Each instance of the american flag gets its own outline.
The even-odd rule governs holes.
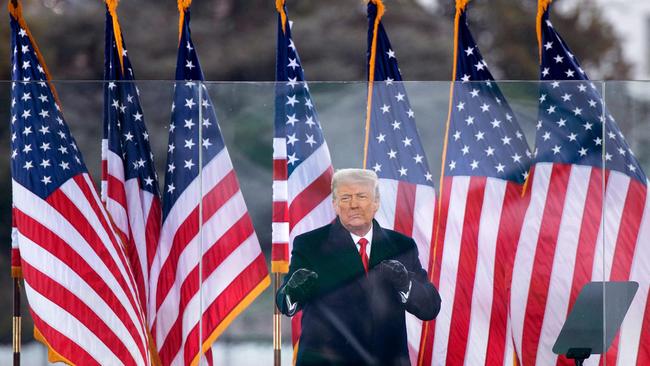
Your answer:
[[[330,223],[335,217],[331,201],[330,185],[333,172],[329,150],[324,138],[318,116],[310,95],[296,47],[291,37],[291,23],[288,19],[285,5],[279,5],[276,74],[276,87],[273,150],[273,185],[272,264],[274,272],[287,272],[289,259],[293,240],[296,236]],[[292,339],[295,346],[299,338],[301,313],[297,313],[292,319]]]
[[[432,175],[415,125],[415,116],[409,102],[399,69],[395,53],[392,48],[386,32],[380,20],[383,13],[383,4],[372,1],[367,4],[368,20],[368,45],[369,73],[373,71],[372,93],[366,167],[375,171],[379,178],[379,184],[381,205],[376,217],[382,227],[394,230],[414,238],[418,248],[419,256],[423,268],[428,268],[433,227],[436,198]],[[406,314],[406,319],[409,353],[412,365],[416,363],[420,346],[422,323],[418,318],[410,314]],[[374,55],[372,45],[375,32],[375,22],[377,26]]]
[[[12,72],[11,107],[11,150],[12,189],[15,225],[27,295],[35,329],[35,336],[49,347],[54,359],[76,364],[105,364],[149,365],[150,361],[144,312],[138,300],[138,291],[121,241],[115,232],[88,173],[76,144],[62,116],[56,95],[48,80],[44,63],[21,15],[21,4],[9,2],[11,35]]]
[[[241,192],[237,178],[219,128],[217,118],[205,86],[197,54],[190,36],[190,11],[186,9],[182,11],[182,28],[179,44],[174,98],[169,134],[167,165],[163,195],[163,221],[161,235],[151,274],[150,306],[156,314],[152,327],[162,364],[169,365],[194,364],[205,357],[211,363],[210,346],[235,317],[245,309],[270,283],[267,267]]]
[[[146,308],[149,286],[149,272],[160,233],[161,210],[158,181],[149,144],[149,136],[145,124],[132,69],[117,21],[113,19],[114,9],[112,13],[107,10],[106,15],[104,94],[104,113],[102,149],[102,199],[115,224],[115,228],[125,244],[140,296],[141,305]],[[122,40],[119,45],[116,40]]]
[[[534,168],[532,176],[530,205],[526,214],[515,262],[512,286],[511,312],[515,345],[522,365],[568,365],[574,363],[551,352],[553,345],[580,289],[590,280],[637,281],[641,285],[618,335],[606,356],[607,365],[647,365],[650,361],[650,344],[645,340],[650,334],[650,322],[647,297],[650,274],[650,247],[645,243],[650,225],[647,189],[647,178],[613,118],[604,106],[596,85],[590,82],[577,60],[549,21],[547,1],[538,16],[538,37],[541,56],[541,79]],[[595,365],[605,360],[593,354],[584,364]]]
[[[509,332],[507,307],[508,285],[526,201],[521,194],[530,164],[529,152],[526,140],[512,111],[493,78],[468,28],[465,7],[456,10],[456,39],[454,79],[443,161],[443,179],[441,183],[441,208],[436,226],[437,234],[433,272],[433,280],[446,304],[437,317],[425,330],[426,338],[421,364],[511,365],[513,358]]]

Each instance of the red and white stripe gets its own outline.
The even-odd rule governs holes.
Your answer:
[[[149,292],[149,273],[160,233],[161,217],[160,197],[141,189],[137,177],[125,181],[125,172],[123,159],[108,148],[108,143],[105,138],[102,142],[102,200],[115,225],[115,229],[126,245],[127,255],[131,264],[140,296],[142,307],[146,309]],[[153,315],[148,313],[148,317]]]
[[[617,281],[635,280],[639,282],[640,287],[621,329],[605,357],[592,355],[585,364],[592,365],[603,364],[606,357],[607,365],[645,365],[649,359],[650,345],[640,341],[650,330],[647,317],[648,304],[647,300],[650,281],[650,258],[643,233],[650,231],[649,200],[646,186],[624,174],[614,171],[606,171],[588,166],[542,163],[536,165],[531,188],[531,202],[525,218],[514,266],[511,302],[512,326],[516,349],[522,365],[546,364],[569,365],[573,362],[554,354],[551,349],[580,290],[587,282],[608,280]]]
[[[333,169],[328,148],[325,142],[318,148],[292,172],[291,176],[286,177],[287,167],[286,140],[283,138],[274,138],[273,143],[274,148],[273,215],[273,262],[281,265],[273,265],[278,271],[288,264],[294,238],[301,234],[331,223],[336,216],[332,205],[331,184]],[[295,347],[300,336],[301,311],[292,317],[292,340]]]
[[[516,244],[519,238],[520,229],[527,200],[521,196],[522,186],[496,178],[457,176],[444,178],[436,254],[432,264],[434,273],[433,280],[443,300],[443,306],[435,321],[430,323],[424,332],[425,342],[434,346],[425,348],[421,357],[423,365],[512,365],[512,346],[508,320],[508,288]]]
[[[414,239],[418,249],[420,262],[423,268],[428,268],[430,250],[433,233],[433,227],[436,204],[436,195],[435,190],[432,186],[420,185],[389,179],[379,179],[380,207],[376,215],[377,222],[384,228],[397,231]],[[422,330],[422,321],[410,313],[406,313],[407,338],[411,363],[416,365],[420,346],[420,341]]]
[[[91,181],[87,174],[79,174],[65,183],[44,200],[15,181],[12,185],[15,221],[26,290],[34,323],[49,345],[62,357],[75,364],[92,365],[120,364],[129,365],[150,365],[145,318],[138,299],[138,294],[133,276],[121,243],[114,230]]]
[[[149,311],[156,316],[150,319],[150,324],[159,352],[162,363],[166,365],[197,364],[199,357],[199,344],[206,352],[219,334],[239,311],[268,285],[270,281],[263,255],[236,178],[227,149],[225,148],[202,169],[202,174],[189,184],[171,209],[162,226],[161,235],[151,272]],[[199,220],[204,223],[199,230]]]

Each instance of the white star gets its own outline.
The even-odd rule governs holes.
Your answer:
[[[402,140],[402,141],[405,147],[407,146],[411,146],[412,139],[410,139],[407,137],[406,136],[404,140]]]
[[[316,142],[314,139],[314,135],[312,135],[306,134],[306,138],[305,143],[310,145],[310,147],[314,147],[312,146],[317,143]]]
[[[414,116],[414,110],[413,112],[410,108],[407,112],[407,114],[409,118],[413,118]]]
[[[578,84],[578,88],[580,92],[585,92],[586,90],[586,86],[584,84],[580,84],[579,86]]]
[[[596,107],[597,104],[596,101],[595,101],[591,99],[591,100],[588,101],[590,107]]]
[[[481,61],[483,60],[479,61],[476,65],[473,66],[477,69],[477,71],[483,70],[484,66],[483,62]]]
[[[145,185],[150,186],[154,185],[153,184],[153,179],[150,177],[148,177],[144,179],[145,183]]]
[[[546,100],[546,94],[542,94],[539,99],[539,102],[542,103]]]
[[[620,155],[624,156],[626,155],[626,151],[622,148],[620,147],[616,150],[618,151]]]
[[[574,115],[576,116],[581,115],[582,109],[577,107],[573,110]]]
[[[305,98],[305,106],[311,109],[313,108],[313,105],[310,99],[309,98]]]
[[[190,129],[196,124],[194,123],[193,122],[191,118],[189,119],[184,120],[184,127]]]
[[[472,125],[474,122],[474,117],[472,116],[468,116],[465,121],[467,124],[468,125]]]
[[[429,172],[428,171],[425,175],[426,182],[427,181],[432,181],[432,177],[433,177],[431,173]]]
[[[18,151],[15,149],[13,150],[12,151],[11,158],[13,159],[18,155]]]
[[[129,132],[125,133],[127,134],[124,134],[125,141],[130,141],[132,140],[134,136]]]
[[[574,77],[574,73],[576,72],[572,71],[574,70],[568,69],[565,73],[568,78],[570,78]]]
[[[551,114],[555,112],[556,106],[552,105],[547,109],[548,114]]]
[[[456,162],[455,161],[451,161],[449,165],[450,170],[454,170],[456,166]]]
[[[562,63],[563,61],[563,57],[558,54],[554,59],[556,63]]]
[[[113,90],[116,86],[116,83],[114,82],[109,82],[108,85],[109,90]]]
[[[195,64],[194,66],[191,60],[187,60],[186,63],[185,67],[191,70],[195,67]]]
[[[572,96],[571,94],[565,93],[562,97],[561,96],[562,100],[566,102],[570,100]]]
[[[478,131],[476,135],[475,133],[476,140],[479,141],[483,139],[484,137],[484,132],[480,131]]]
[[[582,126],[586,129],[584,130],[591,130],[591,129],[593,125],[594,124],[592,124],[588,122],[587,122]]]
[[[586,156],[588,150],[587,149],[583,147],[583,149],[582,147],[579,151],[580,156]]]
[[[500,127],[501,121],[500,121],[495,118],[494,120],[490,122],[493,128],[497,128]]]
[[[307,116],[307,121],[306,119],[305,124],[307,124],[310,128],[314,125],[317,124],[313,121],[313,117],[311,116]]]
[[[479,90],[477,89],[473,89],[470,93],[472,97],[477,97],[479,94]]]
[[[457,141],[461,136],[461,132],[457,130],[453,135],[455,141]]]
[[[50,167],[51,166],[50,161],[49,159],[43,159],[39,165],[43,167],[44,168]]]
[[[398,170],[400,174],[400,176],[404,176],[407,175],[407,169],[403,167],[402,167]]]
[[[578,134],[572,133],[571,134],[566,137],[568,137],[570,141],[576,141],[577,135]]]
[[[51,183],[51,176],[44,176],[42,180],[41,181],[42,183],[46,185]]]
[[[513,159],[513,162],[521,162],[521,160],[522,156],[521,156],[517,153],[510,157]]]
[[[209,120],[209,118],[204,118],[206,119],[203,119],[202,125],[207,128],[207,126],[208,128],[211,124]]]
[[[391,149],[388,153],[389,158],[392,159],[396,158],[396,151],[395,151]]]
[[[25,127],[22,133],[23,135],[28,136],[30,136],[28,135],[34,132],[31,131],[32,127],[33,126],[28,126],[26,127]]]
[[[469,56],[473,54],[474,48],[475,47],[469,47],[465,50],[466,56]]]
[[[558,88],[560,84],[558,81],[555,81],[551,83],[551,86],[554,88]]]
[[[628,168],[633,172],[637,171],[636,170],[636,167],[632,164],[628,164]]]
[[[376,138],[379,144],[380,143],[385,141],[385,135],[381,133],[376,137]]]
[[[190,140],[185,140],[184,139],[185,143],[184,147],[187,148],[192,149],[195,144],[192,139],[188,139]]]
[[[294,50],[295,52],[296,48],[295,45],[292,39],[290,39],[290,43],[288,47]]]
[[[173,173],[175,169],[175,164],[171,163],[169,164],[168,165],[168,169],[167,171],[171,173]]]
[[[297,77],[293,77],[295,78],[289,78],[287,85],[292,87],[292,90],[296,85],[300,84],[297,81]]]
[[[45,143],[44,141],[41,146],[39,148],[45,152],[46,152],[46,151],[51,149],[50,147],[50,143]]]
[[[297,99],[295,95],[291,95],[293,96],[287,96],[288,100],[286,103],[287,105],[291,105],[291,107],[294,107],[294,104],[298,103]]]
[[[22,167],[27,170],[28,170],[32,168],[33,168],[33,164],[32,161],[26,161],[25,165]]]
[[[417,153],[415,157],[414,155],[414,159],[415,163],[422,163],[423,159],[423,156],[422,156],[418,154]]]
[[[193,98],[189,98],[191,99],[185,99],[185,106],[189,108],[191,110],[194,105],[196,105],[196,104],[193,100]]]
[[[478,168],[479,162],[477,160],[473,160],[471,164],[470,165],[472,170],[474,170]]]
[[[387,77],[385,81],[386,85],[392,85],[394,80],[393,78]]]
[[[561,147],[562,146],[556,145],[552,148],[552,150],[554,154],[555,155],[560,153]]]
[[[22,114],[22,118],[24,119],[28,119],[26,118],[31,117],[31,110],[24,110]]]
[[[395,54],[393,50],[391,49],[390,49],[386,52],[387,54],[389,59],[391,58],[395,58]]]
[[[464,109],[464,105],[465,103],[461,101],[462,102],[459,102],[457,106],[456,106],[459,112],[460,111]]]
[[[463,154],[463,155],[467,155],[469,152],[469,146],[466,145],[465,144],[461,150]]]
[[[509,145],[510,143],[511,138],[507,136],[503,136],[505,137],[501,138],[503,144],[505,145]]]
[[[49,128],[48,126],[43,125],[38,131],[42,133],[44,135],[50,133]]]
[[[612,155],[608,153],[605,154],[605,158],[608,162],[609,161],[612,159]]]
[[[297,115],[294,113],[293,115],[289,115],[287,116],[288,120],[287,120],[286,124],[290,124],[290,125],[294,126],[297,121],[298,123],[298,119],[294,117]]]
[[[373,166],[373,169],[376,173],[381,171],[381,165],[377,163]]]
[[[188,168],[186,169],[191,170],[194,165],[195,165],[192,161],[192,159],[188,159],[190,160],[184,160],[184,168]]]
[[[608,132],[608,136],[610,139],[614,139],[616,138],[616,134],[611,131]]]
[[[135,113],[137,114],[133,114],[134,120],[137,121],[142,121],[142,119],[143,115],[138,111]]]
[[[464,74],[461,78],[462,82],[468,82],[470,80],[470,76],[466,74]]]
[[[288,164],[294,165],[299,159],[296,157],[296,153],[292,153],[294,154],[288,155]]]
[[[391,124],[394,130],[400,129],[401,122],[400,122],[396,120]]]
[[[495,149],[490,146],[487,146],[489,147],[485,150],[484,151],[486,152],[486,156],[490,156],[494,155],[494,153]]]
[[[550,139],[550,131],[549,133],[548,131],[544,133],[542,137],[544,141],[546,141]]]
[[[172,121],[172,123],[170,123],[170,125],[169,129],[170,133],[173,133],[175,129],[175,125]]]
[[[291,135],[287,135],[288,140],[287,143],[287,144],[291,144],[293,146],[296,144],[294,143],[300,141],[300,140],[296,138],[296,133],[295,133]]]
[[[133,101],[133,96],[129,94],[127,97],[127,101],[128,103],[132,103]]]
[[[499,163],[495,168],[497,169],[497,172],[504,172],[504,170],[505,166],[503,164]]]
[[[19,33],[19,34],[21,37],[25,37],[27,35],[26,31],[22,28],[20,28]]]
[[[299,67],[299,65],[296,58],[289,58],[289,65],[288,63],[287,67],[291,67],[294,71],[296,67]]]
[[[542,75],[543,77],[548,76],[549,72],[549,68],[547,67],[548,68],[544,68],[542,72]]]
[[[205,138],[207,139],[203,139],[202,145],[205,149],[209,149],[210,146],[212,146],[212,144],[209,140],[209,138]]]
[[[397,100],[398,101],[403,101],[405,95],[400,92],[398,92],[398,94],[394,96]]]
[[[21,48],[21,52],[24,54],[28,52],[29,52],[29,46],[25,45],[22,45]]]
[[[168,187],[167,193],[174,193],[172,192],[176,189],[175,188],[173,184],[169,184]]]
[[[490,108],[488,104],[486,103],[484,103],[484,104],[480,106],[480,107],[482,111],[482,112],[486,112],[489,111],[489,107]]]
[[[600,137],[596,137],[596,139],[594,139],[594,142],[596,146],[600,146],[602,143],[602,139]]]
[[[558,124],[558,127],[564,127],[566,124],[566,120],[562,118],[559,118],[561,119],[555,122]]]
[[[67,162],[62,161],[59,165],[63,170],[68,170],[69,168],[69,163]]]
[[[23,61],[22,68],[22,69],[26,69],[31,67],[30,61],[26,60],[28,61]]]
[[[385,104],[381,107],[382,114],[383,113],[388,113],[390,110],[390,106]]]

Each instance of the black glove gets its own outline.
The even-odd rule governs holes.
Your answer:
[[[304,303],[311,295],[315,287],[318,276],[316,272],[304,268],[300,268],[294,272],[287,282],[285,288],[285,292],[289,297],[292,302]]]
[[[380,262],[378,266],[380,271],[381,276],[392,285],[395,290],[405,293],[409,291],[409,285],[410,281],[406,267],[400,262],[396,260],[385,260]]]

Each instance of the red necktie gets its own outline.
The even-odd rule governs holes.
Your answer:
[[[368,240],[364,238],[362,238],[357,242],[360,246],[359,254],[360,254],[363,266],[366,273],[368,272],[368,256],[366,250],[368,242]]]

